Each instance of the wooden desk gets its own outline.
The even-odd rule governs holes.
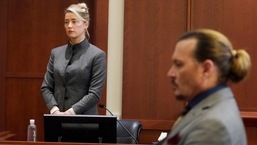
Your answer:
[[[9,139],[10,138],[16,135],[12,133],[9,132],[11,131],[3,131],[1,132],[0,133],[0,141]]]
[[[99,144],[104,145],[126,145],[128,144],[123,144],[107,143],[76,143],[60,142],[35,142],[19,141],[0,141],[0,145],[95,145]],[[143,144],[136,144],[139,145],[145,145]]]
[[[244,123],[246,127],[257,127],[257,112],[243,111],[241,111],[241,115],[243,119]]]

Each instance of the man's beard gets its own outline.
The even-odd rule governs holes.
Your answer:
[[[184,95],[180,94],[179,95],[175,95],[176,99],[180,101],[186,100],[186,97]],[[176,88],[180,88],[179,87],[175,81],[176,80],[172,80],[172,84],[174,87],[174,89]],[[174,90],[174,91],[175,91],[176,90]]]
[[[186,97],[183,95],[176,95],[176,99],[180,101],[182,101],[186,100]]]

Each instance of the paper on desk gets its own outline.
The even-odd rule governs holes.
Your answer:
[[[160,141],[164,139],[165,137],[166,139],[167,133],[168,132],[161,132],[160,137],[159,135],[158,141]]]

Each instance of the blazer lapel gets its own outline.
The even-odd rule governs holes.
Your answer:
[[[191,110],[184,116],[181,116],[181,118],[172,128],[172,130],[168,136],[169,139],[167,139],[175,142],[180,139],[179,132],[185,127],[193,120],[198,117],[200,117],[203,113],[205,110],[210,108],[214,105],[218,103],[223,100],[233,98],[233,93],[232,95],[231,89],[227,88],[223,88],[225,89],[222,89],[209,96],[201,102]]]

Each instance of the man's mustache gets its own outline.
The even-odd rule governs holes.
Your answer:
[[[171,79],[173,80],[171,82],[174,87],[178,87],[177,83],[176,83],[175,79]]]

